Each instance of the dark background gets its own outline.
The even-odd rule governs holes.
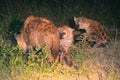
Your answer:
[[[77,17],[82,16],[95,20],[99,22],[104,26],[109,29],[112,29],[114,32],[114,29],[119,29],[120,27],[120,8],[119,3],[120,5],[120,0],[0,0],[0,34],[5,35],[6,32],[11,33],[9,32],[14,32],[14,33],[19,31],[22,26],[24,21],[27,17],[31,15],[40,17],[44,17],[49,19],[53,21],[56,26],[62,25],[63,24],[67,24],[71,26],[72,27],[74,27],[73,17],[75,16]]]

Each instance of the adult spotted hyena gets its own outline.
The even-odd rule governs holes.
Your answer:
[[[68,50],[71,45],[73,41],[73,30],[75,29],[71,29],[69,26],[65,25],[61,27],[58,27],[58,30],[60,34],[60,49],[61,53],[60,58],[60,63],[63,64],[63,59],[66,58],[67,63],[70,68],[73,64],[72,63],[72,61],[70,55],[68,54]]]
[[[45,48],[49,53],[48,56],[48,60],[51,64],[59,55],[57,54],[59,53],[60,43],[59,33],[57,29],[53,23],[49,20],[45,18],[40,18],[31,16],[29,17],[25,20],[25,21],[23,26],[20,32],[21,33],[15,36],[15,37],[19,46],[21,47],[24,52],[25,52],[40,45],[46,45]]]
[[[94,41],[94,43],[93,47],[97,47],[95,48],[101,47],[105,47],[109,40],[109,37],[107,31],[106,31],[104,27],[103,29],[103,26],[99,23],[96,21],[83,17],[77,17],[79,18],[74,17],[75,24],[78,25],[79,30],[80,29],[84,29],[86,32],[81,35],[86,36]]]

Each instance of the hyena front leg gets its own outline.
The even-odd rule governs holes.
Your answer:
[[[63,51],[60,55],[60,64],[63,65],[63,62],[65,55]]]
[[[69,67],[72,67],[73,63],[72,64],[72,60],[70,56],[67,52],[63,53],[65,54],[65,56],[67,63]]]

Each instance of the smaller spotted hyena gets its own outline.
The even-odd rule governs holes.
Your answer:
[[[67,63],[70,68],[72,65],[72,60],[68,52],[68,50],[71,45],[73,41],[73,31],[75,30],[66,25],[65,25],[61,27],[58,27],[58,30],[60,34],[60,52],[61,50],[60,59],[60,63],[63,64],[63,59],[66,58]]]
[[[20,34],[16,35],[15,36],[16,39],[18,44],[20,47],[25,53],[33,48],[35,48],[41,45],[46,45],[45,48],[48,52],[48,60],[51,64],[54,60],[58,59],[59,55],[60,43],[59,33],[56,27],[53,23],[53,22],[45,18],[41,18],[37,17],[29,16],[25,21],[23,26],[20,32]]]
[[[92,46],[97,48],[100,47],[105,47],[108,42],[109,38],[107,31],[104,29],[102,25],[99,25],[101,24],[96,21],[83,17],[77,17],[79,18],[74,17],[75,24],[77,25],[79,29],[84,29],[86,32],[81,35],[86,36],[91,39],[94,40],[94,45]]]

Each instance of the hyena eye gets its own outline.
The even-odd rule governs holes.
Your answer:
[[[61,33],[64,35],[67,33],[65,32]]]

